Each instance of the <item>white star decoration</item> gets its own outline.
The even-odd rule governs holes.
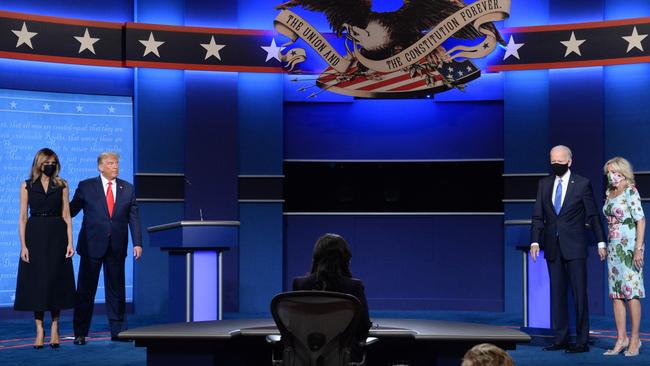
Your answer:
[[[17,105],[18,104],[14,101],[12,101],[8,104],[10,104],[10,108],[12,109],[16,109]]]
[[[504,55],[503,60],[505,60],[509,57],[512,56],[518,59],[519,60],[520,58],[518,54],[518,49],[524,46],[524,43],[515,43],[513,36],[511,35],[508,43],[506,47],[506,51]]]
[[[204,60],[206,60],[210,57],[214,56],[215,57],[219,60],[221,60],[219,52],[221,49],[225,47],[225,45],[216,44],[214,38],[214,36],[211,36],[210,42],[206,44],[201,44],[202,47],[206,49],[206,54]]]
[[[566,49],[564,57],[566,58],[569,54],[573,53],[573,52],[580,56],[581,56],[580,48],[578,47],[586,41],[584,40],[577,40],[573,31],[572,32],[569,40],[565,41],[561,41],[561,43],[568,49]]]
[[[139,40],[139,42],[143,44],[145,46],[145,50],[143,56],[143,57],[150,53],[152,53],[156,55],[156,56],[160,58],[160,53],[159,55],[158,47],[165,43],[164,41],[157,41],[155,40],[152,32],[150,32],[150,35],[148,40]]]
[[[632,49],[637,48],[641,51],[644,51],[643,47],[641,42],[649,35],[645,34],[638,34],[636,26],[633,29],[632,34],[629,36],[623,36],[622,38],[629,43],[628,44],[628,45],[626,53],[629,53]]]
[[[51,106],[47,103],[46,103],[42,105],[44,106],[43,107],[44,111],[49,111]]]
[[[93,46],[96,42],[100,40],[100,38],[91,38],[88,29],[86,27],[83,37],[79,36],[74,36],[75,39],[80,42],[80,45],[78,53],[80,53],[84,51],[84,50],[88,50],[94,54],[95,54],[95,51]]]
[[[78,112],[82,112],[83,110],[83,106],[79,105],[76,106],[76,111]]]
[[[108,109],[108,113],[114,113],[115,111],[115,107],[111,106],[109,106]]]
[[[32,50],[33,48],[31,41],[31,37],[32,38],[38,34],[39,33],[33,32],[29,32],[28,30],[25,22],[24,21],[22,27],[20,31],[16,30],[12,30],[12,31],[18,38],[17,42],[16,47],[17,48],[23,44],[25,44],[31,48]]]
[[[279,56],[279,52],[280,52],[286,48],[284,47],[280,47],[276,45],[274,38],[272,38],[271,44],[268,46],[259,46],[267,52],[267,54],[265,62],[267,62],[272,59],[274,58],[280,61]]]

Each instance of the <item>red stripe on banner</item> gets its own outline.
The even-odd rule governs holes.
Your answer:
[[[143,61],[126,60],[126,66],[133,67],[161,68],[172,69],[202,70],[207,71],[245,72],[255,72],[278,73],[282,73],[285,71],[280,67],[269,67],[247,66],[217,65],[186,64],[182,63],[153,62]]]
[[[410,75],[407,73],[403,74],[403,75],[389,79],[379,82],[363,87],[357,90],[361,90],[370,91],[385,86],[406,80],[410,79]]]
[[[323,83],[327,83],[335,79],[338,76],[335,74],[331,74],[333,75],[328,75],[324,76],[317,81],[319,81]]]
[[[338,83],[334,86],[341,88],[345,88],[348,87],[368,81],[368,79],[364,77],[355,77],[355,78],[351,80]]]
[[[563,30],[590,29],[591,28],[600,28],[625,25],[633,25],[646,23],[650,23],[650,17],[644,17],[642,18],[635,18],[619,20],[603,21],[566,24],[535,26],[515,27],[502,29],[502,33],[508,33],[506,34],[514,33],[535,32],[539,32]]]
[[[426,85],[426,80],[420,80],[413,83],[408,84],[392,89],[388,90],[391,91],[408,91]]]
[[[45,22],[61,24],[105,28],[121,29],[124,25],[124,23],[97,21],[93,21],[69,18],[56,17],[50,16],[37,15],[13,12],[5,11],[0,11],[0,17],[7,18],[29,21]]]
[[[335,71],[335,70],[330,67],[330,68],[326,69],[323,73],[331,73],[331,74],[324,76],[318,80],[318,81],[322,83],[326,83],[335,79],[340,74]],[[354,67],[345,73],[353,74],[352,73],[356,72],[358,68]],[[339,85],[341,84],[337,84],[337,86]]]
[[[140,23],[127,22],[126,25],[127,29],[157,30],[162,31],[197,33],[219,34],[234,35],[271,36],[276,34],[273,31],[244,29],[216,28],[181,26]]]
[[[122,67],[126,65],[120,60],[111,60],[93,59],[57,56],[53,56],[23,53],[0,51],[0,57],[5,58],[19,59],[23,60],[38,61],[51,62],[58,63],[75,64],[97,66]]]
[[[534,70],[543,69],[571,68],[578,67],[582,67],[603,66],[650,62],[650,56],[638,56],[640,57],[635,57],[611,59],[561,62],[526,64],[496,65],[489,65],[487,69],[491,72],[506,71]]]

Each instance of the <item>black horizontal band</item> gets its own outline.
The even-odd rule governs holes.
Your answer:
[[[239,190],[238,197],[239,201],[261,201],[280,201],[284,199],[283,188],[284,180],[283,176],[239,176],[238,181],[238,186]]]
[[[184,199],[185,193],[186,180],[183,174],[146,173],[148,174],[135,174],[134,181],[136,191],[137,199],[146,201],[159,200],[163,201],[168,200],[180,200]]]

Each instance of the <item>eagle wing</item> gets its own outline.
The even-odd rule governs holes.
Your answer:
[[[452,14],[467,6],[462,0],[404,0],[404,4],[400,9],[393,13],[394,21],[399,22],[400,26],[406,28],[409,32],[421,34],[421,32],[430,29]],[[480,32],[472,25],[467,25],[455,33],[453,37],[464,39],[473,39],[486,36]],[[494,32],[499,42],[504,43],[502,37],[492,23],[487,23],[481,26]]]
[[[343,30],[343,25],[348,24],[363,28],[367,25],[369,14],[371,10],[371,0],[293,0],[289,2],[293,5],[299,5],[308,10],[321,12],[325,14],[333,31],[340,36]]]

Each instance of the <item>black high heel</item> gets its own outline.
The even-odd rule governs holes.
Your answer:
[[[43,347],[43,345],[34,345],[33,348],[36,349],[42,349]]]
[[[60,347],[60,344],[58,343],[51,343],[50,346],[51,348],[55,349]]]

